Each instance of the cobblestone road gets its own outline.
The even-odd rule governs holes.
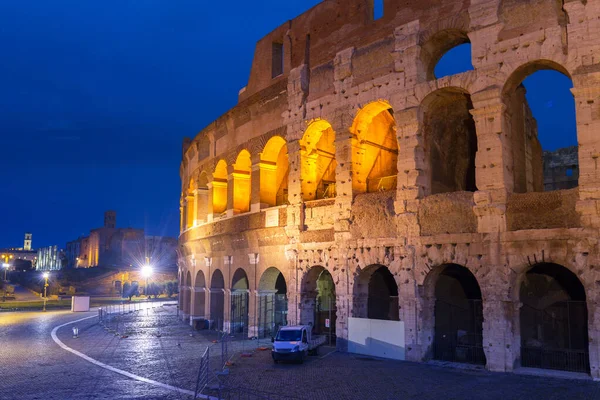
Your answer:
[[[258,346],[256,341],[230,342],[230,355],[234,355],[230,375],[222,379],[227,386],[278,394],[297,399],[470,399],[583,400],[600,400],[600,383],[494,373],[481,370],[464,370],[427,364],[370,359],[336,352],[311,358],[304,364],[273,364],[269,351],[253,351],[252,357],[240,357],[241,352],[247,353]],[[50,334],[55,326],[93,314],[72,314],[65,312],[42,313],[0,313],[0,399],[188,399],[192,397],[134,380],[94,365],[62,349],[51,339]],[[173,386],[193,390],[200,355],[210,345],[212,366],[217,368],[221,364],[220,345],[211,343],[215,336],[194,333],[190,327],[178,321],[173,306],[124,315],[110,324],[109,328],[118,330],[121,335],[117,336],[99,324],[95,318],[77,323],[81,334],[77,340],[72,337],[70,326],[58,329],[58,338],[68,346],[113,367]]]

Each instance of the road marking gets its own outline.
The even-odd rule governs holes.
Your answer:
[[[86,355],[66,345],[58,338],[56,333],[60,328],[79,322],[98,317],[95,315],[86,317],[57,326],[51,331],[51,336],[55,343],[65,350],[97,366],[138,381],[142,382],[168,390],[169,390],[194,397],[194,393],[193,391],[177,387],[153,380],[139,376],[123,370],[108,365]],[[209,399],[213,398],[203,395],[199,395],[198,398]]]

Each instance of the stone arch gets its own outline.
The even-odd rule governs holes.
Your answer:
[[[366,105],[358,111],[350,131],[354,135],[352,156],[353,174],[352,184],[354,193],[365,193],[396,189],[397,183],[397,174],[398,142],[396,136],[396,123],[391,105],[387,101],[379,100]]]
[[[218,215],[223,213],[227,210],[228,204],[228,177],[227,164],[225,160],[219,160],[216,165],[213,174],[213,179],[212,183],[213,189],[213,213]]]
[[[268,207],[287,204],[288,182],[288,174],[289,170],[288,163],[288,155],[287,144],[284,138],[280,136],[273,136],[268,141],[260,154],[260,202]]]
[[[337,164],[335,157],[335,133],[331,125],[328,121],[321,119],[316,119],[309,124],[300,142],[302,195],[304,201],[335,197],[336,168]]]
[[[224,297],[225,283],[223,275],[219,269],[215,269],[212,273],[210,291],[210,322],[211,328],[221,331],[224,325]]]
[[[554,71],[560,73],[573,82],[571,75],[563,65],[552,60],[544,59],[538,59],[519,66],[510,71],[502,89],[502,101],[505,106],[503,128],[512,140],[512,150],[514,191],[518,193],[559,189],[568,189],[578,186],[579,166],[576,157],[572,163],[558,166],[548,165],[544,166],[544,149],[540,140],[539,125],[533,110],[530,106],[526,97],[527,90],[524,85],[524,80],[539,71]],[[575,121],[575,99],[572,100],[573,121]],[[549,182],[545,182],[545,176],[552,178]],[[573,130],[576,136],[576,126],[572,126]],[[576,137],[570,142],[577,143]]]
[[[198,317],[204,317],[205,313],[206,296],[205,292],[206,288],[205,276],[202,270],[199,270],[196,275],[194,283],[193,300],[193,316]]]
[[[423,325],[422,334],[429,339],[430,348],[426,353],[425,357],[446,361],[480,364],[486,365],[486,359],[483,348],[483,309],[481,289],[475,275],[466,267],[456,264],[443,264],[431,270],[425,278],[422,288],[422,317]]]
[[[470,95],[462,89],[452,87],[437,90],[426,96],[421,105],[421,111],[423,115],[423,129],[425,144],[425,156],[429,174],[429,189],[427,194],[432,194],[461,191],[477,191],[475,161],[478,148],[475,122],[470,112],[473,108]]]
[[[440,60],[447,52],[456,47],[465,44],[470,44],[470,40],[467,33],[466,29],[459,27],[447,27],[447,28],[435,31],[435,33],[428,32],[421,37],[422,43],[420,56],[420,60],[424,68],[426,80],[432,80],[436,79],[435,72],[435,68]]]
[[[590,373],[590,365],[588,327],[588,314],[586,290],[577,275],[562,265],[553,263],[538,263],[524,271],[519,278],[519,301],[521,305],[519,314],[520,360],[521,366],[528,367]]]
[[[244,149],[240,151],[233,165],[233,205],[234,213],[244,213],[250,211],[251,193],[251,180],[252,164],[250,152]]]
[[[231,282],[231,299],[230,322],[229,332],[234,333],[241,333],[247,336],[249,325],[248,327],[249,317],[249,282],[247,274],[243,268],[238,268],[234,273]]]
[[[184,297],[183,306],[183,311],[184,315],[190,315],[191,304],[192,282],[191,272],[188,270],[185,275]]]
[[[301,284],[300,305],[300,324],[312,324],[314,333],[327,334],[331,333],[332,342],[335,338],[336,326],[336,292],[335,283],[331,274],[327,269],[322,266],[313,266],[303,275]],[[329,320],[329,329],[326,325],[326,320]]]
[[[258,290],[258,313],[257,320],[259,329],[258,330],[259,335],[263,337],[274,336],[281,325],[282,326],[287,325],[287,312],[288,308],[287,285],[284,275],[277,267],[269,267],[263,273],[259,281]]]
[[[398,286],[392,274],[386,266],[379,264],[373,264],[361,270],[356,277],[354,283],[354,296],[352,313],[354,317],[362,318],[399,321]]]

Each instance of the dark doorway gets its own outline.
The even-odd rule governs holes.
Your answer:
[[[259,337],[271,337],[275,335],[280,326],[287,326],[287,312],[288,308],[287,287],[283,274],[275,267],[271,267],[264,272],[259,283],[258,312]]]
[[[215,270],[215,271],[211,280],[210,297],[210,320],[211,318],[210,328],[216,330],[221,331],[223,330],[224,314],[224,279],[220,270]]]
[[[556,264],[539,264],[532,268],[526,275],[520,289],[520,300],[522,305],[520,312],[521,342],[521,366],[529,367],[589,373],[588,326],[586,298],[585,291],[579,279],[569,270]]]
[[[335,284],[331,275],[326,269],[320,266],[315,266],[310,269],[303,279],[301,299],[302,302],[300,319],[302,324],[313,324],[313,333],[327,335],[333,344],[336,338],[336,299]]]
[[[247,337],[248,329],[249,301],[249,288],[248,279],[244,270],[240,268],[235,271],[232,281],[231,304],[230,333],[242,334]]]
[[[485,365],[486,361],[483,345],[482,325],[483,321],[482,298],[480,289],[475,277],[467,268],[454,264],[445,265],[443,270],[438,277],[435,288],[435,317],[434,358],[438,360]]]

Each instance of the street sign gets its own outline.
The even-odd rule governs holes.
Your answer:
[[[330,327],[330,319],[325,319],[325,327],[328,328]]]

